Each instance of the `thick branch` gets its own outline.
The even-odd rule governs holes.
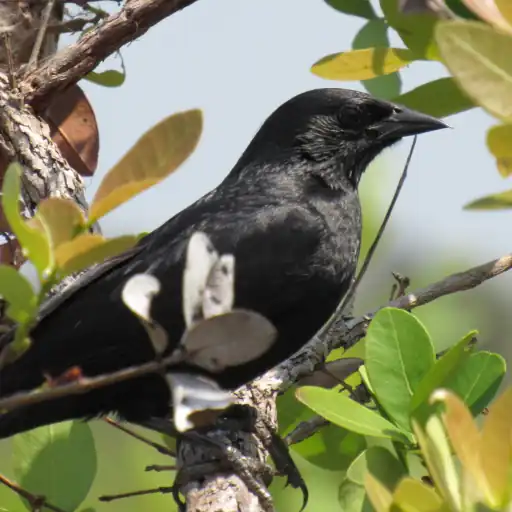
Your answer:
[[[125,5],[116,13],[108,17],[99,25],[87,33],[78,41],[26,76],[20,84],[20,90],[24,98],[33,105],[39,105],[57,91],[62,90],[77,82],[95,68],[102,61],[128,43],[143,35],[151,27],[165,18],[194,3],[197,0],[127,0]]]

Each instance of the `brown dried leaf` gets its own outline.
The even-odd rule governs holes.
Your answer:
[[[13,239],[8,242],[0,245],[0,263],[7,264],[19,269],[26,260],[22,253],[22,249],[19,243],[16,239]]]
[[[77,84],[57,95],[47,108],[43,116],[50,126],[51,136],[70,165],[80,174],[84,176],[92,176],[97,168],[99,149],[99,139],[98,128],[94,112],[84,93]]]

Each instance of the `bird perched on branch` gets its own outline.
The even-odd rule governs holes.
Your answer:
[[[170,342],[169,350],[179,341],[185,326],[182,311],[182,276],[187,243],[193,232],[202,231],[208,235],[219,252],[235,255],[235,306],[255,311],[268,318],[277,329],[278,337],[270,349],[257,359],[213,376],[223,388],[232,389],[246,383],[290,356],[307,342],[327,320],[348,288],[355,273],[361,239],[361,210],[357,189],[361,176],[372,160],[403,137],[445,128],[446,124],[434,118],[356,91],[340,89],[319,89],[303,93],[284,103],[266,120],[232,170],[220,185],[141,240],[137,247],[112,263],[92,270],[75,289],[49,307],[31,334],[32,344],[26,353],[0,371],[0,397],[36,388],[44,383],[46,374],[55,377],[78,365],[84,376],[95,376],[152,360],[155,355],[145,330],[120,299],[123,286],[133,274],[150,273],[160,281],[162,291],[153,299],[151,315],[167,332]],[[168,415],[171,402],[169,387],[162,375],[154,373],[92,391],[14,410],[0,416],[0,438],[42,425],[74,418],[87,418],[114,412],[126,420],[138,423]]]

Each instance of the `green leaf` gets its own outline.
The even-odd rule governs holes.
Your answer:
[[[498,193],[483,197],[479,199],[473,201],[464,206],[464,209],[471,210],[499,210],[508,209],[512,208],[512,189],[504,192]]]
[[[181,165],[195,149],[202,131],[202,114],[200,110],[190,110],[168,117],[146,132],[119,162],[104,177],[96,193],[89,212],[89,222],[92,223],[136,195],[164,179]]]
[[[98,85],[109,87],[118,87],[122,85],[125,81],[126,77],[126,73],[113,70],[107,70],[99,73],[93,71],[88,73],[84,78],[89,81]]]
[[[392,101],[410,108],[439,118],[445,117],[469,110],[475,107],[474,103],[463,93],[452,78],[441,78],[425,84],[392,99]]]
[[[370,0],[325,0],[327,4],[337,10],[346,14],[362,17],[368,19],[373,19],[377,17],[375,12],[371,4]]]
[[[329,55],[319,60],[312,66],[311,71],[319,77],[331,80],[340,80],[344,81],[365,80],[395,72],[408,64],[415,59],[413,55],[408,49],[390,48],[369,48],[334,54]]]
[[[485,351],[474,352],[445,383],[444,387],[453,390],[467,405],[470,409],[473,415],[480,414],[485,407],[487,407],[496,393],[504,377],[506,370],[506,363],[503,357],[498,354]]]
[[[419,384],[435,363],[435,357],[434,348],[427,331],[418,319],[408,312],[395,308],[384,308],[377,313],[369,325],[366,337],[366,355],[365,366],[371,383],[379,403],[387,413],[401,429],[410,430],[409,409],[411,399]]]
[[[107,240],[100,235],[87,233],[79,236],[69,242],[60,245],[56,253],[59,277],[62,278],[67,275],[87,268],[94,264],[103,262],[108,258],[118,255],[127,250],[135,246],[140,237],[130,235],[122,236]]]
[[[487,145],[490,151],[496,159],[496,164],[500,173],[504,177],[509,177],[512,173],[512,124],[492,126],[487,133]]]
[[[423,404],[427,404],[432,393],[436,389],[442,387],[444,382],[454,373],[469,356],[471,354],[466,349],[477,333],[477,331],[471,331],[452,347],[440,358],[436,362],[420,382],[412,398],[409,411],[413,411]]]
[[[512,95],[512,61],[509,57],[512,52],[512,36],[495,30],[491,27],[479,22],[463,21],[445,21],[438,24],[436,31],[436,37],[443,60],[465,93],[479,105],[498,118],[507,122],[512,120],[512,103],[509,99]]]
[[[49,244],[45,236],[37,230],[30,227],[22,217],[19,210],[20,182],[22,170],[20,165],[16,163],[12,163],[8,168],[3,179],[2,200],[2,207],[8,222],[16,236],[22,247],[24,252],[37,269],[40,278],[51,269],[53,262]]]
[[[345,512],[366,512],[372,510],[369,504],[364,486],[356,484],[347,478],[344,478],[339,488],[338,494],[338,498],[340,509]]]
[[[400,480],[406,474],[406,470],[400,462],[390,451],[383,447],[379,446],[372,446],[360,454],[353,462],[347,472],[347,477],[352,481],[360,485],[364,485],[364,481],[365,475],[368,471],[392,492]]]
[[[296,394],[298,399],[318,414],[335,424],[352,431],[364,435],[386,438],[392,438],[400,442],[405,443],[410,442],[412,438],[408,433],[401,430],[379,415],[338,392],[334,390],[306,386],[297,390]]]
[[[351,47],[355,50],[376,47],[389,47],[388,27],[383,19],[373,19],[366,23],[355,36]],[[402,82],[399,73],[395,72],[387,75],[378,76],[368,80],[363,80],[362,84],[368,92],[376,97],[384,99],[390,99],[400,94]]]
[[[13,267],[1,264],[0,267],[0,296],[8,302],[8,306],[6,312],[7,316],[16,322],[22,324],[31,320],[37,313],[38,308],[37,297],[29,281]]]
[[[439,58],[438,51],[434,37],[434,28],[438,20],[434,14],[405,14],[400,11],[399,6],[399,0],[380,0],[380,5],[385,16],[387,23],[396,30],[401,38],[410,50],[413,51],[417,58],[424,58],[432,60],[436,60]]]
[[[45,496],[49,502],[67,511],[76,510],[86,497],[92,485],[96,473],[97,465],[96,453],[93,436],[88,423],[78,422],[65,422],[38,428],[13,437],[13,467],[16,478],[21,487],[34,494]],[[28,511],[32,509],[27,506]]]

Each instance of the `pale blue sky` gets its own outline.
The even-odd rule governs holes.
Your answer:
[[[87,190],[90,198],[104,174],[145,131],[165,116],[181,110],[198,107],[204,110],[205,127],[199,147],[181,169],[161,184],[109,215],[103,222],[106,233],[131,232],[152,229],[212,188],[226,175],[262,122],[277,106],[295,94],[313,88],[335,86],[361,88],[359,82],[341,83],[323,80],[309,73],[310,65],[325,54],[350,49],[353,37],[362,25],[363,20],[336,12],[321,0],[199,0],[196,4],[164,21],[123,50],[128,76],[122,88],[109,89],[86,82],[82,84],[96,112],[101,140],[99,169]],[[406,185],[393,216],[392,223],[402,250],[411,251],[416,258],[428,258],[433,248],[462,257],[475,264],[508,252],[508,230],[511,214],[507,212],[475,213],[463,211],[461,206],[476,197],[511,186],[498,175],[492,158],[485,147],[485,131],[494,121],[481,110],[475,110],[448,119],[452,129],[421,136]],[[409,144],[404,142],[385,156],[390,165],[381,181],[370,170],[366,180],[382,199],[380,208],[383,212],[402,167]],[[418,62],[402,72],[405,90],[445,74],[443,66],[437,63]]]

